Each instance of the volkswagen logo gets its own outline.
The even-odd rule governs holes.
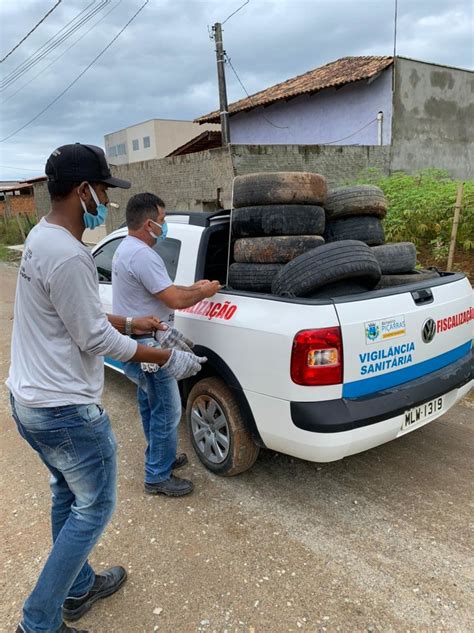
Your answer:
[[[428,344],[434,339],[436,332],[436,323],[431,317],[424,322],[422,329],[422,338],[423,342]]]

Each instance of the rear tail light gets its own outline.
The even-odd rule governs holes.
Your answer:
[[[314,330],[304,330],[297,333],[293,342],[291,361],[291,378],[296,384],[308,386],[342,384],[343,368],[343,356],[341,330],[339,326]]]

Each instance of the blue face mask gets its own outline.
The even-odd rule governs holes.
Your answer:
[[[168,233],[168,226],[165,220],[162,225],[154,221],[152,221],[153,223],[161,228],[161,234],[158,236],[154,233],[151,231],[149,232],[151,236],[155,239],[155,243],[166,238]]]
[[[96,214],[93,214],[88,211],[84,201],[80,199],[84,212],[83,217],[84,224],[86,229],[94,229],[105,222],[107,216],[108,210],[106,206],[100,202],[96,193],[92,187],[88,185],[92,196],[96,205]]]

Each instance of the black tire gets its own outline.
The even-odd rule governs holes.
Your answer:
[[[234,247],[234,258],[236,262],[243,263],[286,263],[307,251],[320,246],[324,244],[324,238],[320,236],[306,236],[284,236],[270,237],[242,238],[236,241]]]
[[[234,263],[230,265],[229,274],[229,283],[230,287],[235,289],[252,291],[257,292],[271,292],[272,283],[275,277],[282,268],[282,264],[262,264],[240,263]]]
[[[324,236],[327,242],[331,242],[350,239],[361,241],[371,246],[376,246],[384,244],[385,240],[384,229],[380,218],[369,215],[355,216],[338,219],[327,222]]]
[[[327,284],[348,279],[353,279],[367,288],[372,288],[379,282],[381,274],[379,265],[370,248],[364,243],[353,240],[347,240],[324,245],[298,257],[284,266],[274,279],[272,286],[272,292],[277,295],[304,296]]]
[[[398,243],[389,243],[382,246],[375,246],[372,251],[380,265],[382,275],[388,274],[389,275],[393,274],[408,273],[414,270],[416,266],[416,248],[414,244],[410,242],[402,242]]]
[[[381,189],[372,185],[361,185],[357,186],[345,187],[338,188],[328,192],[327,198],[325,206],[327,217],[333,219],[355,215],[372,215],[383,218],[386,214],[387,210],[387,201]]]
[[[323,207],[311,205],[278,205],[274,205],[245,207],[233,210],[232,217],[232,232],[235,237],[278,236],[285,235],[322,235],[325,227],[325,213]]]
[[[191,442],[197,455],[206,468],[215,473],[222,476],[233,476],[248,470],[255,462],[259,453],[259,448],[253,441],[238,404],[232,392],[222,379],[215,377],[209,377],[201,380],[194,385],[188,397],[186,411],[186,418]],[[209,430],[208,417],[213,419],[210,410],[206,406],[206,402],[215,406],[225,418],[225,425],[222,420],[219,435]]]
[[[319,204],[324,203],[327,193],[327,186],[325,177],[316,173],[304,172],[262,172],[238,176],[234,179],[233,190],[233,208],[257,205],[278,204]]]
[[[421,270],[419,271],[413,271],[409,273],[399,274],[382,275],[380,280],[375,289],[380,289],[398,286],[412,283],[416,283],[432,279],[439,278],[439,273],[433,270]]]
[[[367,292],[367,287],[356,281],[348,280],[344,280],[325,285],[307,296],[310,298],[319,299],[353,295]]]

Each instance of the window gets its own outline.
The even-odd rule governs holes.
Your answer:
[[[160,255],[164,262],[169,276],[172,281],[174,281],[176,274],[180,250],[181,242],[178,240],[170,238],[166,238],[165,240],[159,240],[153,249]]]
[[[104,283],[111,283],[112,277],[112,260],[116,250],[124,238],[122,237],[110,241],[103,245],[94,255],[94,259],[99,278],[99,282]]]
[[[108,152],[108,156],[112,157],[116,157],[117,155],[117,147],[115,146],[110,146],[108,149],[107,154]]]
[[[144,137],[143,138],[143,147],[146,148],[150,148],[151,144],[150,141],[150,137],[148,136]]]
[[[125,155],[126,153],[126,147],[124,143],[117,145],[117,155]]]
[[[120,237],[104,244],[94,255],[94,259],[98,274],[100,283],[111,283],[112,277],[112,261],[116,250],[124,238]],[[181,244],[179,240],[167,238],[158,242],[154,248],[163,260],[171,280],[174,281],[176,274]]]
[[[133,141],[132,139],[132,147],[133,151],[138,151],[139,149],[139,141],[138,139],[134,139]]]

